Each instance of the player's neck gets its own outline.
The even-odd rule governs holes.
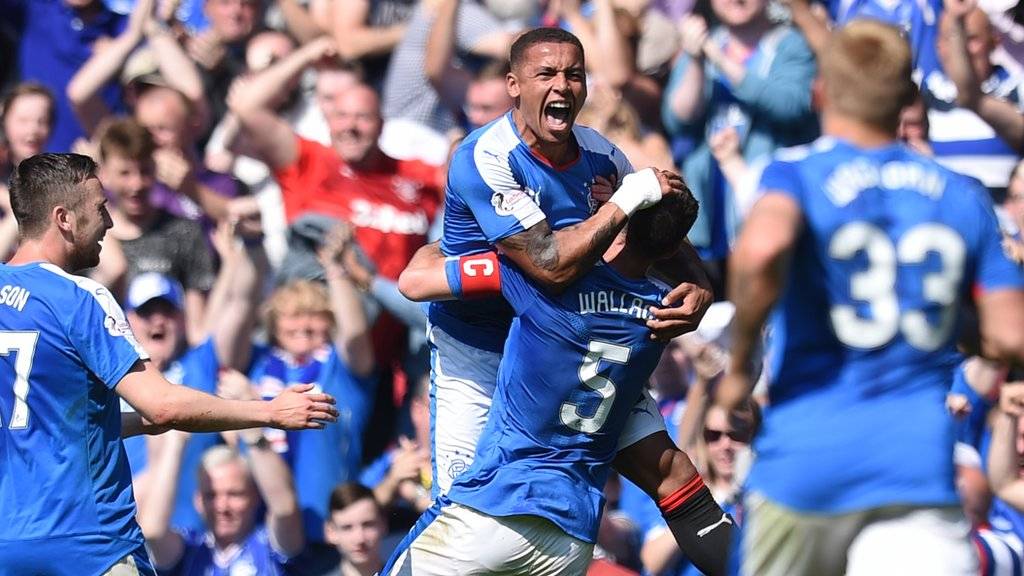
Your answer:
[[[630,250],[621,235],[609,246],[603,257],[604,261],[622,276],[632,279],[642,279],[646,277],[647,270],[651,264],[649,258]]]
[[[526,122],[522,114],[518,109],[514,109],[512,118],[521,139],[530,149],[534,154],[550,165],[556,167],[563,167],[573,162],[579,156],[579,150],[574,138],[567,142],[545,142],[538,137]]]
[[[879,128],[834,112],[824,111],[822,115],[822,125],[823,133],[843,140],[860,148],[878,148],[894,144],[897,140],[896,130],[890,131]]]
[[[47,238],[48,233],[40,238],[22,239],[15,253],[6,264],[13,265],[21,265],[36,262],[44,262],[52,264],[68,272],[75,272],[68,269],[70,265],[70,258],[63,245],[55,242]]]

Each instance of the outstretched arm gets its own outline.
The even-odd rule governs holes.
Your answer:
[[[151,363],[139,360],[116,386],[116,392],[144,418],[155,425],[196,432],[207,432],[270,426],[285,429],[323,429],[323,422],[335,421],[338,413],[331,396],[324,394],[304,394],[314,386],[302,385],[290,388],[271,401],[239,401],[222,399],[187,387],[169,383]]]

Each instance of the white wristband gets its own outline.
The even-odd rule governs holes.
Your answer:
[[[636,211],[650,207],[658,203],[662,196],[661,185],[652,167],[637,171],[624,177],[621,184],[615,193],[610,197],[609,202],[616,204],[627,216],[631,216]]]

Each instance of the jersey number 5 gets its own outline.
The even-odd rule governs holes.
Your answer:
[[[12,352],[16,355],[14,360],[15,378],[13,386],[14,408],[8,427],[13,430],[27,428],[29,417],[28,406],[26,402],[30,387],[28,378],[34,361],[34,354],[39,336],[39,332],[15,331],[0,331],[0,356],[9,356]],[[0,427],[4,424],[0,418]]]
[[[839,340],[851,348],[870,349],[885,345],[901,331],[909,344],[925,352],[935,351],[946,343],[955,325],[957,311],[954,307],[963,273],[966,251],[963,239],[949,227],[934,223],[920,224],[911,228],[894,244],[887,234],[874,225],[864,222],[852,222],[840,228],[833,236],[829,245],[829,255],[838,260],[849,260],[862,250],[868,261],[868,269],[851,275],[850,294],[854,300],[869,303],[870,318],[860,317],[854,305],[834,305],[830,312],[833,328]],[[941,264],[940,270],[923,275],[923,299],[940,307],[937,325],[932,325],[922,310],[911,309],[901,312],[896,292],[898,265],[912,265],[924,263],[929,254],[936,254]]]
[[[630,351],[628,347],[600,341],[590,341],[588,345],[589,352],[585,355],[578,372],[580,380],[584,386],[598,393],[601,397],[600,403],[592,416],[584,416],[580,414],[580,405],[566,401],[562,403],[560,410],[561,423],[578,432],[589,434],[597,432],[604,424],[610,412],[616,391],[614,382],[598,374],[601,360],[624,365],[628,360]]]

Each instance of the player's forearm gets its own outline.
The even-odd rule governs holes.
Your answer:
[[[160,397],[160,402],[152,414],[143,415],[157,425],[192,432],[213,432],[270,426],[272,422],[271,413],[268,403],[260,401],[228,400],[216,397],[185,386],[168,385],[165,392]]]
[[[439,242],[433,242],[419,248],[399,277],[398,286],[399,291],[407,298],[416,302],[452,299],[453,295],[445,271],[446,256],[441,252]]]
[[[559,292],[590,270],[608,248],[627,221],[627,214],[612,202],[606,202],[593,216],[578,224],[553,232],[545,223],[541,223],[522,233],[502,241],[501,245],[507,255],[511,258],[532,278],[550,291]]]

